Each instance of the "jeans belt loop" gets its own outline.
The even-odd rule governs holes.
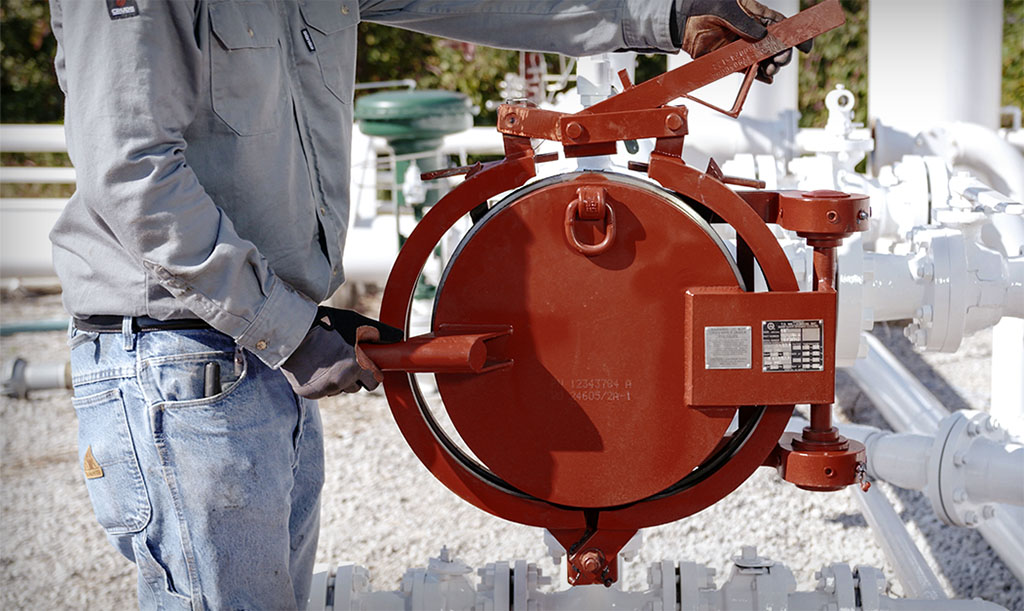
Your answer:
[[[123,348],[126,352],[130,352],[134,350],[135,335],[133,331],[133,317],[129,316],[124,316],[122,323],[122,330]]]

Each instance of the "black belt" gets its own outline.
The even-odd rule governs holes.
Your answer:
[[[199,319],[175,319],[163,321],[148,317],[131,317],[131,332],[168,330],[213,329],[210,325]],[[104,333],[121,332],[123,328],[123,316],[105,315],[96,315],[83,318],[74,318],[73,325],[80,330],[90,332]]]

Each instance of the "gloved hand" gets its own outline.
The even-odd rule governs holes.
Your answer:
[[[759,40],[767,34],[766,26],[785,19],[785,15],[764,6],[755,0],[676,0],[676,25],[683,30],[675,33],[682,49],[695,58],[702,56],[740,38],[748,40]],[[789,63],[792,57],[792,50],[788,49],[760,63],[757,76],[758,80],[769,83],[781,67]],[[808,40],[796,47],[806,53],[812,49],[813,41]]]
[[[351,311],[319,306],[315,321],[304,339],[289,358],[281,365],[281,369],[296,394],[311,399],[317,399],[342,393],[356,393],[362,388],[374,390],[383,379],[382,373],[367,359],[357,359],[356,341],[367,341],[372,343],[401,341],[405,336],[402,331]]]

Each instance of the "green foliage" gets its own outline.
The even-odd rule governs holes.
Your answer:
[[[423,87],[458,91],[469,96],[475,105],[482,109],[474,122],[484,125],[495,125],[497,121],[496,112],[486,110],[484,104],[488,101],[501,101],[500,84],[506,73],[518,73],[519,57],[518,52],[479,46],[470,54],[464,54],[458,45],[449,44],[440,38],[434,41],[434,55],[428,59],[428,72],[420,78],[420,82]]]
[[[1003,69],[1002,104],[1024,108],[1024,0],[1004,0],[1003,63]]]
[[[63,114],[63,96],[58,87],[53,67],[53,60],[56,49],[56,41],[50,33],[48,2],[40,0],[0,0],[0,69],[0,121],[7,123],[44,123],[61,121]]]
[[[518,71],[518,56],[515,52],[476,46],[472,53],[466,53],[464,47],[442,39],[364,22],[360,27],[360,51],[357,63],[357,80],[361,82],[414,78],[421,88],[441,88],[464,92],[482,109],[486,101],[500,99],[499,87],[505,73]],[[61,120],[63,97],[58,88],[52,65],[56,44],[50,32],[48,6],[44,0],[0,0],[0,119],[4,122],[53,122]],[[823,126],[826,116],[822,92],[841,82],[859,97],[856,120],[864,121],[866,116],[868,0],[841,0],[847,15],[847,25],[817,38],[812,53],[801,56],[800,105],[802,126]],[[1024,107],[1024,0],[1004,0],[1003,75],[1003,104]],[[663,56],[644,56],[639,59],[636,80],[640,83],[661,72],[665,64]],[[477,124],[494,124],[494,114],[483,109]],[[549,68],[556,71],[557,61],[549,55]],[[817,0],[800,0],[804,8]]]
[[[484,108],[486,101],[501,100],[500,84],[506,73],[518,72],[518,52],[479,46],[467,46],[447,40],[370,23],[361,23],[360,27],[360,51],[357,63],[357,80],[362,83],[407,78],[415,79],[419,88],[443,89],[465,93],[481,111],[474,122],[483,125],[494,125],[497,114]]]
[[[816,38],[811,52],[807,54],[798,54],[800,63],[799,86],[800,127],[823,127],[828,119],[824,102],[825,94],[837,84],[842,84],[856,96],[855,121],[866,122],[867,115],[868,19],[868,0],[842,0],[841,4],[846,14],[846,24]],[[816,1],[800,0],[802,9],[817,3]]]

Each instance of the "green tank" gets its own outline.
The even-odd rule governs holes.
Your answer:
[[[438,90],[415,90],[411,91],[388,91],[362,96],[356,102],[354,115],[362,133],[384,138],[397,156],[434,152],[417,159],[417,165],[422,172],[444,168],[448,165],[439,152],[444,137],[472,128],[472,104],[466,96],[458,93]],[[399,161],[397,169],[398,199],[400,206],[405,204],[401,189],[409,161]],[[439,199],[440,193],[435,189],[428,189],[424,206],[430,206]],[[421,206],[417,206],[416,215],[422,214]]]

